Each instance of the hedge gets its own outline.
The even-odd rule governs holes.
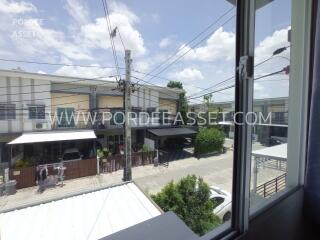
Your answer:
[[[198,133],[195,140],[195,155],[204,154],[208,153],[221,152],[223,151],[223,146],[225,137],[223,132],[216,128],[202,128]]]

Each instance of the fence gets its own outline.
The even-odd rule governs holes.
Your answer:
[[[88,159],[64,162],[63,164],[66,168],[64,174],[66,179],[71,179],[89,176],[97,174],[97,167],[96,158],[91,158],[93,159]],[[18,189],[35,186],[36,184],[36,166],[32,166],[34,167],[30,167],[14,168],[9,170],[9,176],[10,180],[16,180],[17,182],[16,188]],[[55,175],[58,173],[53,168],[53,164],[48,164],[48,175]]]
[[[100,167],[103,173],[104,172],[113,172],[124,168],[125,162],[125,156],[123,155],[118,154],[116,155],[110,156],[105,159],[100,160]],[[153,152],[144,153],[142,152],[132,153],[131,157],[132,167],[142,166],[144,165],[153,164],[153,161],[156,155],[156,152],[152,151]]]
[[[268,198],[274,194],[285,188],[286,184],[286,173],[284,173],[276,178],[269,181],[257,187],[256,192],[256,193],[265,198]]]

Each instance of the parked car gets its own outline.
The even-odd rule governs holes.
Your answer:
[[[218,216],[223,222],[227,221],[231,219],[231,200],[232,202],[231,194],[226,191],[222,190],[221,189],[217,187],[212,186],[210,187],[211,193],[211,199],[214,200],[216,205],[213,212],[214,212],[214,214]]]
[[[78,160],[82,160],[83,156],[79,151],[77,148],[68,148],[70,149],[66,149],[63,154],[61,160],[63,161]]]

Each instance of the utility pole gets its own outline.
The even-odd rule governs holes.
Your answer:
[[[125,163],[123,175],[123,181],[128,181],[132,180],[131,157],[131,134],[130,117],[129,115],[131,111],[131,93],[132,89],[131,82],[131,65],[132,61],[131,56],[131,51],[129,50],[125,50],[125,65],[126,71],[125,80],[123,80],[123,95],[124,113],[125,117],[124,126],[124,133],[125,155]]]

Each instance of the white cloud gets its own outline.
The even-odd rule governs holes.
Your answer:
[[[47,74],[45,71],[39,70],[36,72],[39,74]]]
[[[144,40],[142,39],[141,35],[134,25],[139,22],[139,18],[124,5],[116,2],[111,2],[110,6],[110,21],[113,29],[116,27],[118,27],[122,37],[125,47],[132,50],[133,54],[138,55],[143,55],[146,51],[144,44]],[[81,27],[81,36],[85,44],[93,48],[97,48],[110,49],[110,44],[107,27],[106,21],[107,20],[103,17],[96,19],[94,23],[87,24]],[[123,51],[122,45],[118,35],[114,39],[117,51]]]
[[[150,69],[150,62],[144,60],[140,60],[134,63],[135,69],[141,72],[147,73]]]
[[[161,39],[159,45],[160,48],[164,48],[168,47],[171,42],[171,39],[168,37]]]
[[[187,96],[193,95],[198,93],[202,90],[198,88],[191,84],[184,84],[183,88],[185,89]],[[193,101],[197,101],[198,99],[194,100],[190,100]],[[200,97],[199,99],[201,99]]]
[[[114,78],[110,78],[109,76],[113,75],[113,69],[109,68],[100,68],[100,64],[91,64],[91,66],[96,66],[94,67],[88,67],[68,66],[64,66],[55,71],[55,74],[59,75],[68,76],[78,77],[89,78],[100,78],[102,79],[114,81],[116,79]]]
[[[24,13],[37,11],[37,9],[33,4],[26,2],[22,1],[20,2],[16,2],[5,0],[0,0],[0,12],[8,14],[20,14]]]
[[[288,27],[283,29],[275,31],[272,35],[267,37],[261,41],[255,49],[255,60],[257,63],[266,59],[270,57],[276,49],[287,46],[291,43],[288,42],[288,30],[292,27]],[[289,51],[286,51],[280,55],[284,56],[289,57]]]
[[[204,79],[203,75],[202,74],[198,69],[192,68],[186,68],[181,71],[170,74],[170,77],[176,80],[181,81],[184,83],[187,82],[191,82]]]
[[[25,20],[23,25],[19,26],[14,30],[12,32],[10,36],[12,41],[20,51],[29,54],[38,54],[47,55],[55,51],[67,57],[72,59],[81,60],[85,59],[87,60],[92,59],[88,50],[81,46],[68,41],[67,40],[63,32],[43,27],[40,22],[36,19],[30,19],[32,18]]]
[[[227,60],[232,60],[235,55],[235,34],[232,32],[227,32],[223,30],[223,27],[218,28],[207,40],[205,46],[198,47],[193,49],[192,50],[190,46],[184,45],[181,46],[180,49],[183,48],[180,54],[182,54],[190,50],[183,58],[190,60],[206,61]]]
[[[68,12],[79,25],[87,24],[89,21],[89,12],[87,7],[83,1],[81,0],[66,0],[66,5],[65,7]]]

